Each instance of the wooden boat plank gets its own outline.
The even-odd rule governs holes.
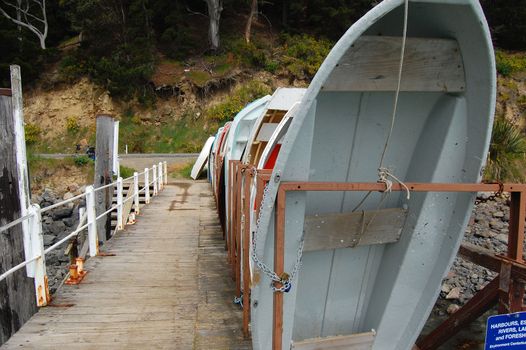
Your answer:
[[[370,350],[374,341],[375,332],[366,332],[364,333],[354,334],[342,336],[334,336],[323,338],[314,338],[305,340],[298,342],[293,342],[292,347],[293,350],[361,350]]]
[[[368,245],[392,243],[398,241],[407,215],[407,210],[400,208],[390,208],[388,209],[380,209],[376,211],[368,211],[349,213],[337,213],[323,214],[306,216],[304,226],[305,236],[304,251],[311,251],[353,247]]]
[[[324,91],[396,91],[400,59],[401,37],[373,36],[363,36],[356,41],[351,49],[349,49],[324,85]],[[457,40],[432,38],[418,38],[408,37],[406,44],[403,77],[401,84],[401,91],[434,91],[463,92],[466,86],[463,61]]]

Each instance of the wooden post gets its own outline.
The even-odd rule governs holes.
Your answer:
[[[275,225],[274,248],[274,268],[276,275],[281,276],[284,272],[284,235],[285,217],[286,197],[286,193],[281,186],[278,190],[277,201],[277,206],[275,214]],[[283,320],[283,293],[275,290],[273,297],[273,331],[272,338],[273,350],[282,350]],[[274,287],[278,288],[282,287],[282,284],[276,282]]]
[[[150,191],[149,174],[149,170],[150,169],[146,168],[144,170],[144,177],[145,195],[145,203],[148,204],[150,203]]]
[[[15,139],[16,128],[13,110],[13,103],[10,90],[2,89],[0,95],[0,227],[22,216],[20,197],[28,194],[21,194],[19,184],[27,174],[19,174],[19,168],[17,164],[17,143]],[[34,284],[32,279],[27,277],[26,270],[22,269],[0,282],[0,344],[4,343],[15,332],[37,311]],[[4,272],[25,260],[24,241],[22,225],[16,225],[8,230],[0,233],[0,273]]]
[[[108,115],[97,115],[96,142],[96,150],[94,188],[96,189],[112,182],[113,150],[114,122],[113,118]],[[100,215],[110,208],[112,204],[114,188],[111,186],[102,190],[96,191],[95,195],[96,215]],[[97,220],[97,230],[99,241],[104,242],[110,238],[111,230],[111,215],[108,214],[105,219],[104,217]]]

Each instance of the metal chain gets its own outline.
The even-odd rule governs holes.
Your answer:
[[[265,186],[255,229],[252,233],[252,252],[251,256],[253,261],[262,272],[274,282],[280,283],[282,285],[279,289],[275,287],[274,283],[271,283],[271,289],[275,292],[288,292],[292,287],[292,283],[300,268],[304,244],[303,236],[300,242],[297,253],[297,258],[290,275],[283,274],[283,276],[279,276],[258,257],[257,252],[257,240],[261,222],[262,210],[267,201],[269,190],[268,183]]]

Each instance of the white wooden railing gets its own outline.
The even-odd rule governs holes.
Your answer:
[[[88,185],[84,193],[43,208],[36,204],[29,205],[27,214],[1,227],[0,233],[27,221],[30,241],[30,254],[24,255],[31,257],[1,274],[0,282],[15,272],[29,265],[34,276],[36,298],[38,306],[46,306],[50,299],[47,280],[45,255],[57,248],[86,229],[88,234],[89,255],[93,257],[99,254],[97,228],[96,222],[113,211],[117,210],[117,224],[116,231],[123,229],[128,220],[132,205],[127,206],[126,204],[133,201],[135,215],[139,213],[139,196],[141,192],[145,192],[145,204],[150,203],[150,185],[153,185],[153,196],[157,195],[167,182],[167,162],[159,162],[159,164],[145,169],[140,173],[135,172],[131,177],[124,179],[120,177],[114,182],[97,188]],[[43,213],[83,198],[86,198],[86,208],[79,208],[79,223],[76,229],[57,242],[45,249],[43,244],[42,213]],[[117,192],[117,204],[97,216],[95,208],[95,192],[115,185]],[[132,182],[134,186],[130,186],[128,195],[123,199],[123,183]],[[139,176],[144,176],[144,186],[139,188]],[[152,177],[150,182],[150,172]]]

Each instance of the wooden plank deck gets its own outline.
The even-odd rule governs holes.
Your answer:
[[[87,349],[251,349],[250,341],[243,339],[241,328],[242,313],[240,308],[233,304],[234,284],[231,279],[213,198],[208,184],[200,182],[179,182],[166,186],[159,196],[152,199],[152,203],[143,208],[136,224],[118,233],[104,247],[103,251],[116,255],[91,258],[86,264],[87,276],[79,286],[63,286],[55,296],[51,306],[43,308],[10,339],[1,349]]]

